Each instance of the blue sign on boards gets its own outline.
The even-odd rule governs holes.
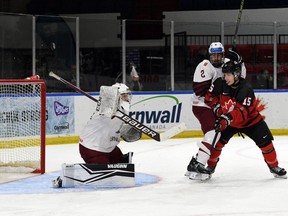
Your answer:
[[[74,134],[75,132],[74,111],[74,97],[68,96],[67,97],[59,96],[60,97],[54,96],[56,97],[47,97],[46,106],[47,110],[46,125],[46,135],[61,134],[65,135],[70,134]]]

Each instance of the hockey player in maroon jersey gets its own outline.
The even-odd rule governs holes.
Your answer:
[[[102,114],[97,110],[91,117],[80,134],[79,149],[81,156],[86,164],[98,164],[121,163],[131,163],[132,153],[123,154],[118,146],[121,137],[128,142],[132,142],[136,141],[141,138],[142,134],[135,129],[128,125],[123,123],[120,119],[108,117]],[[118,109],[124,112],[128,113],[130,108],[131,98],[131,92],[125,84],[121,83],[117,83],[111,86],[118,88],[119,96],[119,100]],[[107,100],[111,99],[109,96]]]
[[[208,50],[210,58],[209,60],[204,60],[198,64],[195,71],[193,79],[193,89],[194,93],[192,96],[192,109],[193,113],[198,120],[201,125],[201,129],[204,133],[204,137],[202,141],[197,143],[199,149],[196,155],[197,156],[193,156],[187,167],[187,172],[184,174],[193,180],[200,179],[204,178],[205,179],[207,175],[201,175],[206,173],[206,169],[201,169],[205,167],[206,163],[210,156],[210,151],[213,138],[215,134],[214,125],[216,119],[213,112],[210,107],[206,105],[204,101],[204,97],[212,83],[214,81],[219,77],[223,77],[222,70],[222,65],[232,59],[236,61],[241,62],[242,70],[243,71],[242,75],[245,79],[246,73],[246,69],[241,57],[235,52],[231,50],[228,51],[228,57],[230,58],[225,58],[224,53],[224,49],[223,45],[219,42],[212,42]]]
[[[237,133],[245,134],[254,141],[261,151],[265,161],[268,166],[271,173],[276,177],[287,178],[285,169],[278,166],[278,162],[276,152],[273,145],[273,137],[266,123],[260,113],[258,112],[256,100],[254,92],[251,86],[247,83],[245,79],[241,78],[241,66],[233,61],[229,61],[223,65],[222,70],[225,78],[219,78],[214,81],[205,97],[205,103],[213,109],[218,117],[216,121],[215,128],[216,132],[221,132],[221,136],[211,153],[211,155],[208,161],[208,165],[207,170],[212,173],[214,172],[220,156],[222,149],[228,142],[233,135]]]

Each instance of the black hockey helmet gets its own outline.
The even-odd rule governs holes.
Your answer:
[[[225,73],[233,73],[235,77],[236,78],[241,76],[241,63],[234,63],[234,61],[229,61],[225,63],[224,64],[222,67],[222,72]]]

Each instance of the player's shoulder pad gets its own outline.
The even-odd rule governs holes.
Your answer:
[[[216,94],[221,94],[223,83],[223,79],[221,77],[217,78],[213,83],[214,88],[213,86],[213,92]]]
[[[197,67],[199,68],[200,67],[201,68],[209,66],[211,64],[209,60],[205,59],[199,63]]]
[[[242,78],[240,81],[239,90],[237,96],[236,95],[237,101],[241,102],[244,101],[245,98],[250,97],[253,99],[255,96],[254,91],[251,84],[244,79]]]

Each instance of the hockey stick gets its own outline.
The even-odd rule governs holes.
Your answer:
[[[214,148],[216,144],[216,142],[218,135],[218,134],[221,132],[217,131],[216,132],[213,139],[210,150],[210,154],[211,152]]]
[[[233,48],[236,49],[237,38],[238,36],[238,31],[242,15],[243,8],[244,4],[244,0],[241,0],[240,7],[237,20],[235,32],[233,40]]]
[[[145,134],[151,138],[155,140],[160,142],[168,139],[185,130],[187,128],[186,127],[185,123],[182,123],[173,127],[162,133],[161,134],[155,131],[141,123],[135,119],[132,118],[119,109],[116,110],[121,114],[120,116],[116,115],[114,116],[120,119],[124,122],[130,125],[139,131],[143,132]],[[97,103],[100,101],[93,97],[92,96],[81,89],[52,72],[51,73],[50,71],[49,76],[54,78],[63,83],[71,88],[87,97]]]

